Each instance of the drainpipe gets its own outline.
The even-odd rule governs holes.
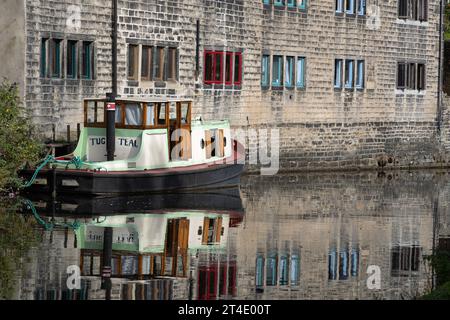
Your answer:
[[[442,119],[442,78],[443,80],[442,73],[442,66],[443,68],[442,60],[442,56],[443,28],[443,13],[444,15],[443,6],[443,0],[440,0],[440,6],[439,29],[439,50],[438,73],[438,77],[437,108],[437,124],[438,136],[439,140],[441,139]]]
[[[112,0],[112,56],[112,92],[108,96],[108,105],[106,113],[107,113],[107,126],[106,131],[107,139],[107,161],[114,161],[115,157],[115,114],[116,110],[115,106],[117,94],[117,56],[118,30],[118,0]]]

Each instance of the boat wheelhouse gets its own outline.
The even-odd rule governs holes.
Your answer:
[[[205,122],[200,118],[192,119],[192,101],[184,100],[151,100],[125,99],[117,100],[115,106],[115,146],[114,161],[107,161],[106,115],[109,105],[106,99],[89,99],[84,101],[84,127],[81,132],[77,147],[72,154],[58,158],[51,166],[56,169],[56,178],[50,177],[50,169],[44,170],[39,174],[47,188],[55,186],[58,192],[74,192],[92,194],[111,194],[174,191],[189,189],[199,189],[215,187],[235,186],[239,184],[240,176],[243,170],[242,157],[237,151],[242,150],[231,137],[230,123],[225,120]],[[22,176],[31,177],[34,170],[24,170]]]

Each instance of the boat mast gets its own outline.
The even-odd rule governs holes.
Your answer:
[[[117,94],[117,54],[118,32],[118,0],[112,0],[112,67],[112,91],[107,98],[108,98],[109,105],[107,109],[107,125],[106,129],[107,141],[107,161],[114,161],[115,147],[115,111],[116,113],[115,105]]]

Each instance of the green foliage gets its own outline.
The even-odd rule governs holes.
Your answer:
[[[450,300],[450,251],[437,251],[435,254],[427,257],[426,258],[430,263],[432,267],[436,273],[439,283],[437,288],[430,293],[422,297],[422,299],[427,300]]]
[[[23,265],[23,258],[32,247],[38,244],[39,238],[34,219],[30,219],[17,213],[17,209],[19,204],[18,200],[0,198],[0,275],[0,299],[12,299],[14,293],[16,280]]]
[[[16,188],[20,183],[17,178],[16,171],[27,162],[35,162],[40,158],[41,147],[32,137],[32,127],[31,122],[27,119],[23,108],[20,101],[17,87],[11,85],[6,81],[0,84],[0,191],[5,191],[6,188]]]

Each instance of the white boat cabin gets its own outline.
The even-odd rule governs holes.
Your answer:
[[[107,162],[106,153],[106,119],[107,101],[103,99],[84,100],[84,127],[81,133],[77,148],[71,156],[81,158],[83,169],[115,171],[124,170],[146,170],[188,166],[207,163],[211,163],[231,157],[233,150],[229,121],[204,121],[200,119],[192,120],[192,101],[176,100],[166,101],[158,100],[116,100],[116,132],[115,161]]]

